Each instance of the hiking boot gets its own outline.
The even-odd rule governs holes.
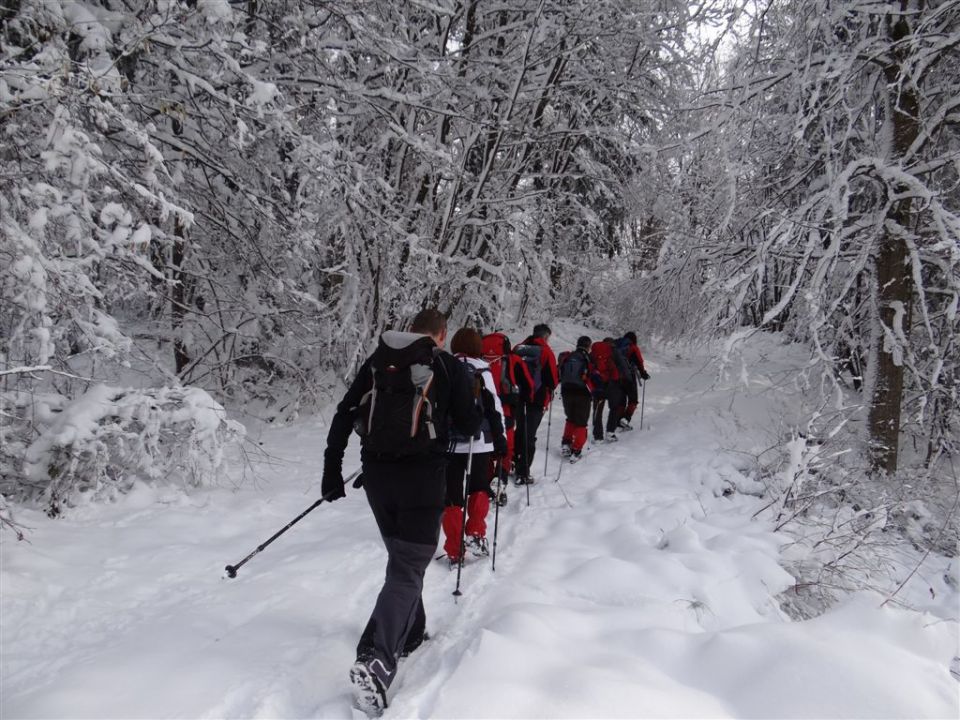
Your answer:
[[[627,418],[622,418],[619,422],[619,429],[627,431],[631,430],[634,428]]]
[[[571,456],[572,450],[569,445],[562,445],[560,451],[561,457],[566,458]]]
[[[504,488],[501,488],[499,492],[495,497],[495,501],[498,506],[503,507],[507,504],[507,494]]]
[[[407,657],[421,646],[425,642],[430,639],[430,635],[425,631],[416,637],[408,636],[400,655],[401,659]]]
[[[605,441],[608,443],[617,442],[618,438],[614,432],[607,432],[605,436]]]
[[[379,659],[362,659],[358,658],[349,671],[349,676],[353,689],[354,700],[358,708],[371,716],[379,716],[387,706],[386,694],[387,682],[392,673],[388,671]]]
[[[569,458],[569,463],[573,464],[577,462],[581,459],[582,455],[580,450],[572,451]]]
[[[515,480],[515,485],[519,486],[526,485],[531,485],[535,483],[535,481],[532,477],[526,476],[518,476]]]
[[[470,536],[467,543],[467,547],[474,556],[480,557],[489,555],[488,543],[486,537],[476,536]]]

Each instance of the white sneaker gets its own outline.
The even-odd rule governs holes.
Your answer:
[[[621,418],[619,422],[619,429],[627,431],[634,429],[632,425],[626,418]]]
[[[570,457],[572,451],[569,445],[562,445],[560,452],[562,458]]]
[[[618,438],[614,432],[607,432],[605,436],[605,440],[607,443],[616,442],[618,441]]]
[[[569,463],[573,464],[577,462],[581,459],[581,451],[571,452],[569,459]]]

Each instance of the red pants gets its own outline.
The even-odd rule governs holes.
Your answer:
[[[442,518],[442,527],[445,535],[444,550],[448,557],[453,560],[458,560],[461,553],[461,543],[464,535],[463,522],[463,510],[461,506],[446,506]],[[490,501],[489,493],[484,491],[470,493],[467,502],[467,518],[465,535],[469,536],[486,537],[486,517],[488,513]]]
[[[446,502],[441,524],[445,535],[444,550],[448,557],[455,560],[460,559],[463,528],[464,477],[467,464],[467,454],[452,454],[449,458],[446,470],[447,489]],[[474,453],[471,465],[471,471],[467,481],[467,519],[465,531],[467,535],[485,537],[486,529],[486,516],[489,510],[490,468],[491,453]]]

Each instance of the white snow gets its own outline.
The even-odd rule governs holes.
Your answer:
[[[593,446],[577,466],[565,465],[558,481],[561,405],[552,414],[548,473],[543,477],[546,418],[534,470],[539,477],[526,507],[524,490],[510,487],[508,505],[501,510],[495,574],[487,560],[465,565],[459,604],[451,596],[456,576],[438,561],[427,571],[425,597],[431,640],[402,664],[386,717],[960,718],[960,686],[948,670],[957,650],[957,582],[936,585],[937,599],[920,612],[895,607],[873,593],[860,593],[812,621],[792,622],[773,598],[794,582],[778,561],[789,536],[774,532],[766,504],[735,451],[769,443],[765,434],[789,423],[790,404],[772,391],[764,367],[752,367],[748,388],[737,377],[719,383],[699,359],[643,347],[650,372],[643,429],[622,434],[620,442]],[[327,424],[315,418],[263,433],[255,483],[236,462],[232,475],[239,487],[195,490],[141,485],[115,505],[81,507],[57,521],[21,509],[16,518],[31,528],[27,545],[2,532],[2,639],[0,716],[12,718],[351,718],[347,673],[355,645],[382,582],[385,554],[361,490],[316,510],[227,580],[223,566],[234,564],[317,499]],[[927,594],[927,580],[918,572],[902,593]],[[580,329],[559,329],[554,349],[566,349]],[[358,465],[355,438],[343,466],[348,473]]]

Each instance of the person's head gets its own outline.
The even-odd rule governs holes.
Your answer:
[[[629,331],[624,334],[624,338],[631,344],[637,344],[637,337],[636,333],[632,331]]]
[[[430,336],[434,340],[438,347],[443,347],[446,340],[447,328],[447,321],[445,315],[435,308],[427,308],[419,312],[413,319],[410,326],[409,331],[415,333],[420,333]]]
[[[541,338],[547,340],[551,336],[552,332],[549,326],[543,323],[534,326],[532,334],[533,338]]]
[[[589,351],[591,347],[592,343],[591,339],[587,336],[580,336],[577,341],[576,348],[579,350]]]
[[[480,358],[483,352],[482,347],[482,337],[476,329],[464,327],[457,330],[452,339],[450,349],[453,354],[460,354],[474,358]]]

